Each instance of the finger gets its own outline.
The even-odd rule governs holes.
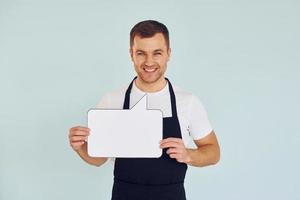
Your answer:
[[[165,152],[168,154],[175,154],[180,153],[180,150],[177,148],[170,148]]]
[[[77,141],[79,142],[72,142],[71,145],[72,147],[76,147],[80,146],[84,144],[84,142]]]
[[[185,163],[184,162],[184,160],[181,154],[180,154],[172,153],[174,154],[169,154],[169,157],[177,160],[177,162]]]
[[[159,143],[162,144],[168,142],[172,142],[183,143],[182,139],[180,138],[176,138],[171,137],[164,139]]]
[[[71,132],[70,137],[73,136],[88,136],[89,134],[89,132],[81,130],[73,130],[75,131]]]
[[[173,153],[171,154],[169,154],[169,156],[170,158],[179,159],[180,155],[179,157],[179,154]]]
[[[160,148],[179,148],[183,147],[183,145],[179,143],[175,142],[167,142],[162,144],[161,143]]]
[[[89,131],[91,130],[87,127],[81,126],[78,126],[70,128],[70,132],[74,130],[81,130],[85,131]]]
[[[88,138],[86,137],[78,136],[74,136],[70,138],[71,143],[72,142],[79,141],[84,141],[84,140]]]

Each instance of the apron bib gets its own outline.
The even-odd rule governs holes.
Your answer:
[[[170,157],[166,152],[167,149],[163,149],[162,157],[156,158],[116,158],[114,169],[114,183],[112,191],[112,200],[186,200],[184,186],[184,182],[187,166],[185,163],[180,163]],[[165,79],[168,81],[172,113],[172,117],[167,117],[163,118],[163,139],[171,137],[182,138],[180,126],[177,114],[175,95],[171,84],[167,78]],[[132,85],[136,77],[135,77],[129,86],[126,92],[124,102],[123,109],[129,109],[130,96]]]

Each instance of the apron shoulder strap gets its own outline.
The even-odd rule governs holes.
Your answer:
[[[125,99],[123,105],[123,109],[129,109],[130,99],[130,95],[132,87],[134,80],[138,77],[135,77],[131,82],[129,86],[126,91],[125,95]]]
[[[176,100],[174,91],[172,85],[168,79],[169,78],[165,78],[168,82],[169,86],[169,90],[171,103],[172,113],[172,117],[178,116],[177,115]]]

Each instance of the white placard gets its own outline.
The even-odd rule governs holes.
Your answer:
[[[152,158],[156,158],[160,157],[162,153],[162,149],[159,148],[159,141],[162,140],[163,124],[163,116],[161,110],[157,110],[147,109],[147,95],[144,95],[140,101],[130,110],[114,109],[90,109],[88,112],[88,126],[91,130],[87,140],[88,144],[88,154],[93,157],[121,157]]]

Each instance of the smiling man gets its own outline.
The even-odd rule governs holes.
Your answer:
[[[174,85],[164,76],[171,53],[169,38],[169,33],[167,27],[161,23],[153,20],[141,21],[133,27],[130,33],[130,54],[137,75],[129,85],[118,90],[107,93],[99,102],[97,108],[129,109],[134,105],[147,93],[148,97],[148,109],[160,109],[163,113],[163,139],[159,145],[163,150],[163,155],[159,158],[116,158],[114,161],[114,183],[112,191],[112,200],[186,200],[184,184],[187,165],[201,167],[216,164],[220,158],[220,150],[216,136],[209,122],[205,109],[197,97],[190,93]],[[89,134],[89,130],[87,127],[77,126],[71,128],[69,132],[69,140],[72,147],[85,162],[96,166],[100,166],[106,162],[107,158],[90,157],[87,153],[87,144],[85,141]],[[194,141],[196,148],[192,149],[186,147],[190,137]]]

